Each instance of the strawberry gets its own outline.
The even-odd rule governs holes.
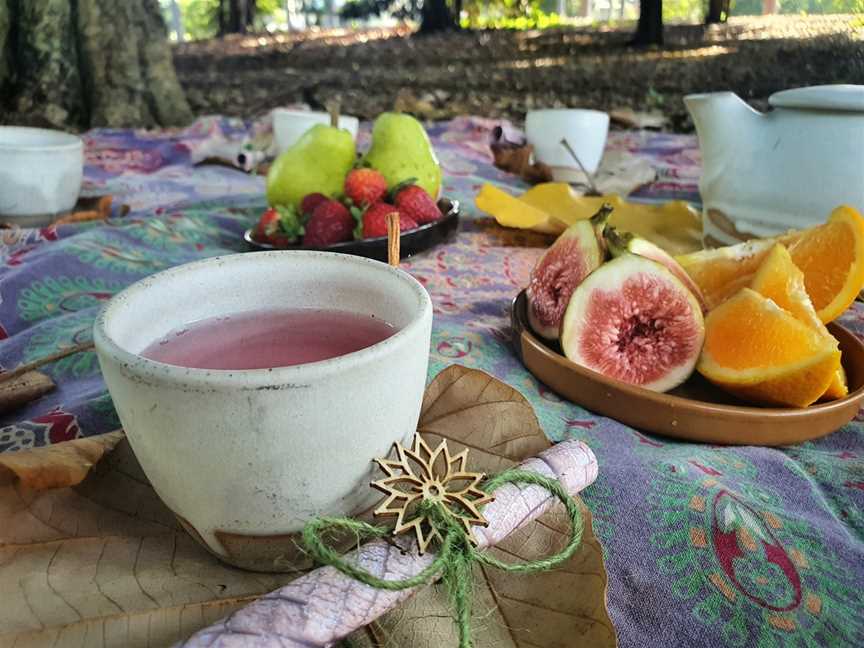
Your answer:
[[[438,220],[442,215],[436,203],[428,193],[420,186],[412,184],[394,190],[394,202],[402,214],[406,215],[421,225]]]
[[[354,205],[362,207],[373,205],[384,198],[387,191],[387,182],[383,175],[376,170],[369,168],[358,168],[349,172],[346,177],[344,187],[345,196],[352,201]]]
[[[337,201],[329,199],[317,205],[305,226],[305,236],[302,244],[307,247],[324,247],[352,239],[355,222],[347,208]]]
[[[310,216],[318,205],[329,199],[323,193],[312,193],[306,195],[301,202],[299,210],[301,215],[306,216]]]
[[[299,220],[295,211],[291,207],[275,206],[267,209],[261,216],[254,230],[253,238],[264,243],[269,243],[278,247],[284,247],[296,242],[297,238],[304,234],[304,229]]]
[[[388,203],[380,202],[373,205],[366,210],[362,217],[362,238],[366,238],[387,237],[387,215],[394,212],[398,212],[396,207]],[[417,227],[417,222],[399,212],[400,230],[403,232]]]

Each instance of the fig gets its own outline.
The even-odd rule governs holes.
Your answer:
[[[701,352],[705,334],[702,310],[694,294],[665,266],[639,255],[624,254],[601,266],[586,278],[573,293],[562,322],[561,346],[568,359],[608,377],[655,391],[666,391],[684,382],[693,371]]]
[[[531,272],[527,292],[529,322],[534,332],[547,339],[555,340],[559,338],[561,321],[573,291],[586,277],[603,263],[606,255],[603,232],[613,207],[605,203],[591,219],[578,221],[567,228],[541,257]]]
[[[691,291],[698,301],[703,312],[707,311],[707,303],[699,287],[677,261],[660,247],[650,241],[628,232],[621,232],[613,227],[607,227],[604,232],[604,236],[609,253],[614,257],[618,257],[624,254],[630,253],[650,259],[664,266],[673,274]]]

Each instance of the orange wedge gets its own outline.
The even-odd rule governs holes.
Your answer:
[[[849,393],[847,379],[845,371],[841,364],[834,376],[831,383],[826,391],[820,399],[825,401],[834,400],[846,397]]]
[[[812,229],[790,246],[789,251],[794,262],[803,272],[807,291],[822,322],[827,323],[835,319],[849,307],[864,286],[864,217],[850,206],[841,206],[833,211],[826,224]]]
[[[807,407],[826,392],[840,364],[840,353],[835,343],[800,321],[772,301],[749,288],[744,288],[708,314],[705,320],[705,344],[696,369],[707,379],[746,400],[782,406]]]
[[[743,287],[747,286],[769,252],[776,242],[774,239],[757,239],[740,244],[696,252],[675,258],[700,288],[709,310],[720,304]]]
[[[780,242],[786,245],[796,266],[804,273],[806,289],[821,321],[826,324],[839,316],[852,302],[864,286],[864,218],[853,207],[841,206],[834,210],[825,224],[804,230],[791,232],[775,239],[759,239],[736,245],[679,256],[677,260],[699,286],[709,308],[713,308],[738,291],[741,287],[749,285],[752,277],[775,243]]]
[[[819,318],[805,288],[805,278],[803,272],[795,265],[785,245],[777,243],[772,248],[754,276],[751,286],[753,290],[770,299],[797,319],[832,342],[835,346],[839,344]],[[832,381],[822,398],[828,400],[845,397],[848,392],[844,370],[840,365]]]

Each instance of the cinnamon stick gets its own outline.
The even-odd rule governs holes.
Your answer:
[[[398,267],[400,262],[400,224],[398,212],[393,212],[387,215],[388,247],[388,262],[390,266]]]

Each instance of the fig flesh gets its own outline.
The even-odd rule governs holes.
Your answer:
[[[562,323],[561,345],[567,358],[605,376],[655,391],[667,391],[684,382],[692,373],[699,358],[704,340],[704,321],[701,307],[693,293],[663,265],[644,257],[632,254],[624,254],[594,270],[573,292]]]
[[[620,232],[613,227],[607,227],[604,232],[604,237],[610,254],[614,257],[618,257],[624,254],[630,253],[650,259],[664,266],[682,282],[693,294],[699,303],[703,313],[707,311],[707,303],[699,287],[678,262],[670,255],[657,245],[645,239],[628,232]]]
[[[532,270],[527,291],[529,323],[536,334],[551,340],[557,340],[560,335],[561,321],[573,291],[586,277],[603,263],[606,255],[603,234],[606,222],[612,210],[611,206],[605,205],[590,219],[578,221],[566,229],[543,255]]]

